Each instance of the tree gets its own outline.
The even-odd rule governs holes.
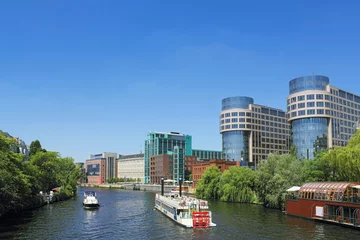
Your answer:
[[[290,150],[289,154],[295,157],[297,157],[297,154],[298,152],[296,147],[293,143],[290,148]]]
[[[221,186],[219,194],[221,201],[240,202],[250,203],[254,198],[255,177],[255,173],[250,168],[234,166],[224,172],[221,178],[220,186]]]
[[[202,175],[201,178],[197,184],[196,193],[197,197],[202,198],[208,199],[212,198],[216,199],[220,198],[218,193],[220,189],[220,187],[221,171],[216,166],[212,166],[212,167],[207,168]]]
[[[30,145],[30,156],[34,155],[38,152],[42,151],[42,148],[40,143],[39,140],[34,140],[36,141],[32,141]]]
[[[301,172],[302,170],[300,161],[292,155],[288,154],[278,155],[280,154],[270,154],[265,162],[261,163],[256,173],[256,179],[257,185],[256,187],[258,196],[261,202],[263,202],[265,206],[273,208],[281,208],[284,206],[285,198],[285,191],[292,186],[296,185],[300,185],[302,182],[302,177]]]

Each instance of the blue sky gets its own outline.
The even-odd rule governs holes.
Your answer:
[[[149,131],[177,131],[193,135],[193,148],[221,150],[221,138],[218,121],[222,98],[241,95],[253,97],[256,103],[285,109],[289,79],[314,73],[330,77],[330,83],[360,95],[360,31],[360,1],[302,1],[207,1],[72,1],[21,1],[13,0],[0,2],[0,129],[22,138],[29,144],[32,140],[39,139],[45,149],[59,151],[64,156],[72,156],[77,161],[84,161],[89,154],[107,151],[128,154],[140,152]]]

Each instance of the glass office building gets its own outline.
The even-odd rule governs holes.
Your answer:
[[[294,143],[298,151],[298,157],[305,159],[313,159],[316,152],[336,146],[345,146],[353,134],[356,129],[356,124],[359,119],[360,111],[360,97],[354,94],[340,89],[329,84],[329,78],[325,76],[314,75],[299,77],[294,79],[289,82],[289,95],[287,99],[287,114],[288,120],[291,125],[292,142]]]
[[[190,135],[182,134],[175,132],[164,133],[158,132],[150,132],[148,135],[149,138],[145,142],[144,163],[145,183],[150,183],[150,157],[159,155],[164,154],[169,154],[174,155],[174,158],[176,161],[174,165],[174,173],[178,178],[181,174],[184,178],[184,168],[185,156],[191,156],[192,152],[192,138]]]
[[[280,153],[288,153],[290,145],[290,126],[287,121],[285,112],[279,109],[269,107],[255,104],[253,99],[249,97],[238,96],[226,98],[222,100],[222,110],[220,114],[220,132],[222,135],[222,147],[223,159],[231,161],[239,161],[241,166],[245,166],[256,167],[259,161],[266,159],[268,154],[277,152]]]

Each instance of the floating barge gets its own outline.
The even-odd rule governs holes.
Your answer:
[[[309,183],[305,183],[300,187],[295,186],[287,190],[288,194],[286,199],[285,212],[286,214],[310,219],[317,221],[329,223],[341,226],[354,228],[360,230],[360,200],[359,195],[360,191],[360,183],[356,182],[313,182]]]

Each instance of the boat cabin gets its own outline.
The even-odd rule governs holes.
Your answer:
[[[360,225],[360,200],[359,196],[360,192],[360,183],[354,182],[311,182],[303,184],[300,188],[295,186],[287,190],[287,193],[285,211],[287,214],[292,215],[314,219],[337,222],[356,226]]]

